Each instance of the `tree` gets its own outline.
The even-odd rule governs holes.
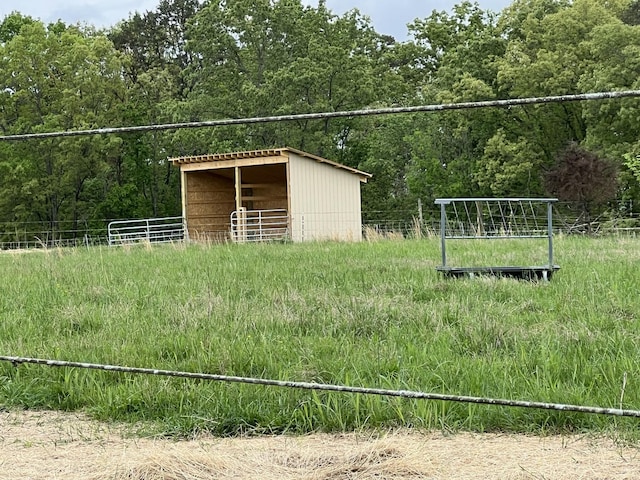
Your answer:
[[[640,24],[640,0],[633,0],[623,11],[620,16],[620,18],[625,24],[635,26]]]
[[[514,141],[508,139],[504,131],[500,129],[487,143],[480,163],[475,172],[474,178],[482,188],[487,188],[491,196],[504,197],[531,197],[539,195],[542,190],[539,172],[544,158],[542,152],[538,151],[524,137]]]
[[[556,165],[545,173],[545,182],[548,192],[563,201],[576,203],[589,230],[595,214],[598,208],[615,198],[617,191],[617,169],[614,163],[594,153],[587,150],[575,143],[571,143],[559,153]]]
[[[247,117],[356,109],[375,104],[387,94],[387,78],[394,76],[383,63],[379,62],[385,42],[355,9],[341,17],[332,14],[321,1],[317,8],[303,6],[300,0],[219,0],[208,3],[196,16],[190,28],[188,45],[194,57],[203,59],[196,72],[192,72],[196,84],[188,102],[188,116],[200,119]],[[220,129],[210,134],[220,145],[231,140],[232,148],[247,149],[289,145],[337,159],[351,131],[351,120],[327,120],[293,122],[285,124],[264,124],[226,130]]]
[[[321,0],[314,8],[299,0],[161,0],[156,10],[133,14],[104,35],[89,27],[70,27],[60,22],[46,26],[16,12],[6,17],[0,27],[0,131],[9,134],[109,126],[136,125],[479,100],[640,88],[640,31],[634,19],[639,2],[627,0],[516,0],[497,17],[464,0],[449,12],[435,12],[409,26],[413,40],[401,43],[376,33],[369,21],[355,9],[338,17]],[[426,205],[437,196],[542,195],[542,171],[559,173],[558,153],[569,143],[588,152],[599,152],[619,166],[619,200],[639,200],[635,158],[640,150],[637,98],[616,100],[468,110],[404,116],[331,119],[236,126],[0,144],[0,219],[56,221],[70,219],[172,215],[179,211],[179,175],[166,159],[171,156],[290,145],[375,174],[362,191],[365,210],[401,212],[409,218],[419,197]],[[598,206],[598,199],[584,198],[590,213]]]
[[[184,98],[191,87],[188,78],[184,75],[186,68],[197,63],[186,48],[188,23],[200,9],[200,0],[161,0],[156,10],[148,11],[143,14],[136,12],[126,20],[118,24],[108,33],[108,37],[118,50],[129,56],[130,60],[127,65],[126,71],[132,83],[136,83],[140,74],[167,71],[172,78],[172,85],[175,97]]]
[[[417,86],[416,98],[424,102],[447,103],[495,99],[497,95],[496,68],[495,59],[503,55],[506,45],[505,40],[499,33],[494,15],[479,8],[477,4],[465,1],[455,6],[451,14],[435,11],[425,20],[417,20],[409,27],[416,40],[418,57],[415,67],[424,71],[423,84]],[[402,139],[410,144],[411,157],[407,178],[411,193],[430,202],[435,196],[473,196],[481,193],[482,188],[475,180],[474,173],[480,162],[486,143],[494,134],[504,113],[495,109],[485,109],[433,115]]]
[[[361,162],[356,167],[374,175],[362,189],[363,214],[367,222],[386,220],[410,221],[416,211],[415,207],[417,198],[411,195],[407,182],[408,169],[411,162],[412,150],[407,134],[414,131],[416,123],[413,118],[406,116],[385,117],[361,119],[349,147],[349,155],[357,155]]]
[[[640,155],[625,154],[625,164],[634,175],[638,182],[640,182]]]
[[[13,37],[0,46],[0,84],[5,85],[0,97],[0,129],[7,134],[12,134],[90,128],[112,124],[122,90],[122,68],[121,58],[107,39],[93,30],[67,26],[60,22],[45,27],[41,22],[26,22]],[[95,179],[108,177],[108,169],[104,161],[106,151],[114,148],[113,140],[95,136],[81,138],[13,143],[3,147],[3,175],[0,179],[0,212],[5,219],[18,221],[37,220],[47,222],[53,231],[60,220],[72,220],[76,224],[91,217],[103,190],[88,187]]]
[[[593,34],[584,42],[593,61],[592,67],[582,75],[579,84],[584,91],[632,90],[640,88],[640,27],[626,25],[615,18],[611,21],[594,29]],[[637,114],[640,103],[638,99],[632,98],[585,104],[583,108],[583,117],[588,129],[584,144],[589,148],[597,148],[621,164],[623,155],[635,151],[640,145],[640,125],[638,121]]]
[[[465,73],[481,80],[491,83],[495,77],[490,62],[485,61],[493,56],[500,55],[504,52],[504,39],[496,34],[495,16],[490,12],[481,10],[477,4],[465,0],[454,6],[451,14],[444,11],[435,11],[425,19],[417,19],[408,27],[418,49],[415,67],[425,72],[424,82],[436,81],[446,87],[451,85],[459,76]]]
[[[35,22],[33,18],[23,15],[18,12],[13,12],[6,16],[0,25],[0,44],[4,45],[11,40],[17,35],[19,34],[23,26],[32,24]]]
[[[187,68],[197,71],[197,61],[186,48],[188,24],[200,9],[200,2],[196,0],[161,0],[157,8],[142,14],[137,12],[113,28],[108,35],[117,49],[125,55],[126,89],[126,101],[121,106],[122,119],[128,125],[145,125],[187,120],[182,115],[180,105],[188,96],[193,84],[187,73]],[[168,161],[168,152],[175,151],[186,154],[195,152],[181,152],[186,144],[195,149],[196,143],[184,139],[185,135],[181,132],[174,133],[130,134],[120,136],[123,145],[120,155],[112,158],[114,169],[117,173],[108,188],[109,193],[99,208],[105,218],[124,218],[146,216],[175,215],[179,210],[179,174]]]
[[[504,14],[499,23],[504,32],[509,34],[510,38],[504,56],[498,60],[497,80],[501,94],[510,97],[524,97],[581,93],[578,83],[582,74],[588,69],[590,58],[583,46],[583,42],[593,28],[606,18],[602,8],[585,0],[578,0],[572,5],[565,1],[537,0],[521,0],[513,4]],[[586,126],[582,118],[582,106],[579,102],[522,107],[512,112],[513,121],[507,130],[514,141],[522,134],[539,150],[545,153],[547,165],[553,161],[554,155],[568,141],[582,142],[586,135]]]

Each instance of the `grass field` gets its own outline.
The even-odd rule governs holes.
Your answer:
[[[492,278],[447,280],[434,271],[440,260],[438,239],[341,243],[94,248],[0,255],[0,354],[288,380],[633,409],[640,409],[640,239],[559,237],[555,241],[556,259],[562,268],[549,284]],[[0,363],[0,404],[13,407],[83,410],[100,419],[142,422],[163,434],[185,436],[202,430],[218,434],[332,431],[403,426],[472,431],[555,432],[577,431],[610,432],[636,439],[638,420],[582,414],[333,393],[31,365],[14,366]],[[457,254],[479,263],[531,253],[529,245],[519,252],[508,243],[482,243],[460,246]]]

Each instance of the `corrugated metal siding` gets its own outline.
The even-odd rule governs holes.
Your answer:
[[[289,158],[289,178],[292,239],[296,241],[302,241],[326,239],[357,241],[362,239],[360,183],[359,177],[345,170],[333,167],[290,153]]]

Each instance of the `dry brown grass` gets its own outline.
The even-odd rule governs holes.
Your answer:
[[[127,429],[90,420],[80,415],[51,412],[1,412],[0,417],[0,479],[133,480],[187,480],[259,478],[269,480],[307,479],[326,480],[349,479],[512,479],[640,479],[640,461],[637,447],[616,445],[612,440],[583,437],[542,437],[489,434],[484,435],[428,433],[402,431],[374,434],[357,433],[340,435],[319,434],[299,437],[287,436],[236,438],[225,439],[202,437],[187,441],[127,437]]]
[[[390,240],[395,241],[404,240],[405,236],[401,232],[392,230],[390,231],[381,231],[373,227],[369,226],[364,226],[363,237],[366,241],[371,242],[376,242],[386,240]]]
[[[308,478],[323,480],[350,478],[425,478],[425,473],[412,465],[419,462],[418,458],[412,458],[390,444],[390,441],[376,441],[370,444],[365,443],[352,451],[336,452],[329,439],[320,439],[319,443],[312,443],[305,439],[291,439],[273,438],[245,439],[200,444],[201,450],[189,452],[180,451],[170,453],[154,451],[131,465],[120,467],[114,472],[108,469],[92,478],[101,480],[107,478],[122,480],[202,480],[216,478],[252,478],[275,479]]]

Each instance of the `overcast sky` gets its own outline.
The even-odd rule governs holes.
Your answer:
[[[0,19],[13,11],[41,19],[44,23],[54,22],[60,19],[68,24],[85,23],[99,27],[109,27],[126,18],[135,11],[144,12],[155,8],[160,0],[0,0]],[[353,8],[358,8],[360,12],[370,17],[377,32],[392,35],[398,40],[406,40],[406,24],[417,18],[425,18],[434,10],[450,11],[453,6],[462,0],[327,0],[327,7],[337,14],[341,14]],[[510,4],[511,0],[478,0],[480,7],[498,12]],[[307,4],[316,5],[318,0],[303,0]]]

